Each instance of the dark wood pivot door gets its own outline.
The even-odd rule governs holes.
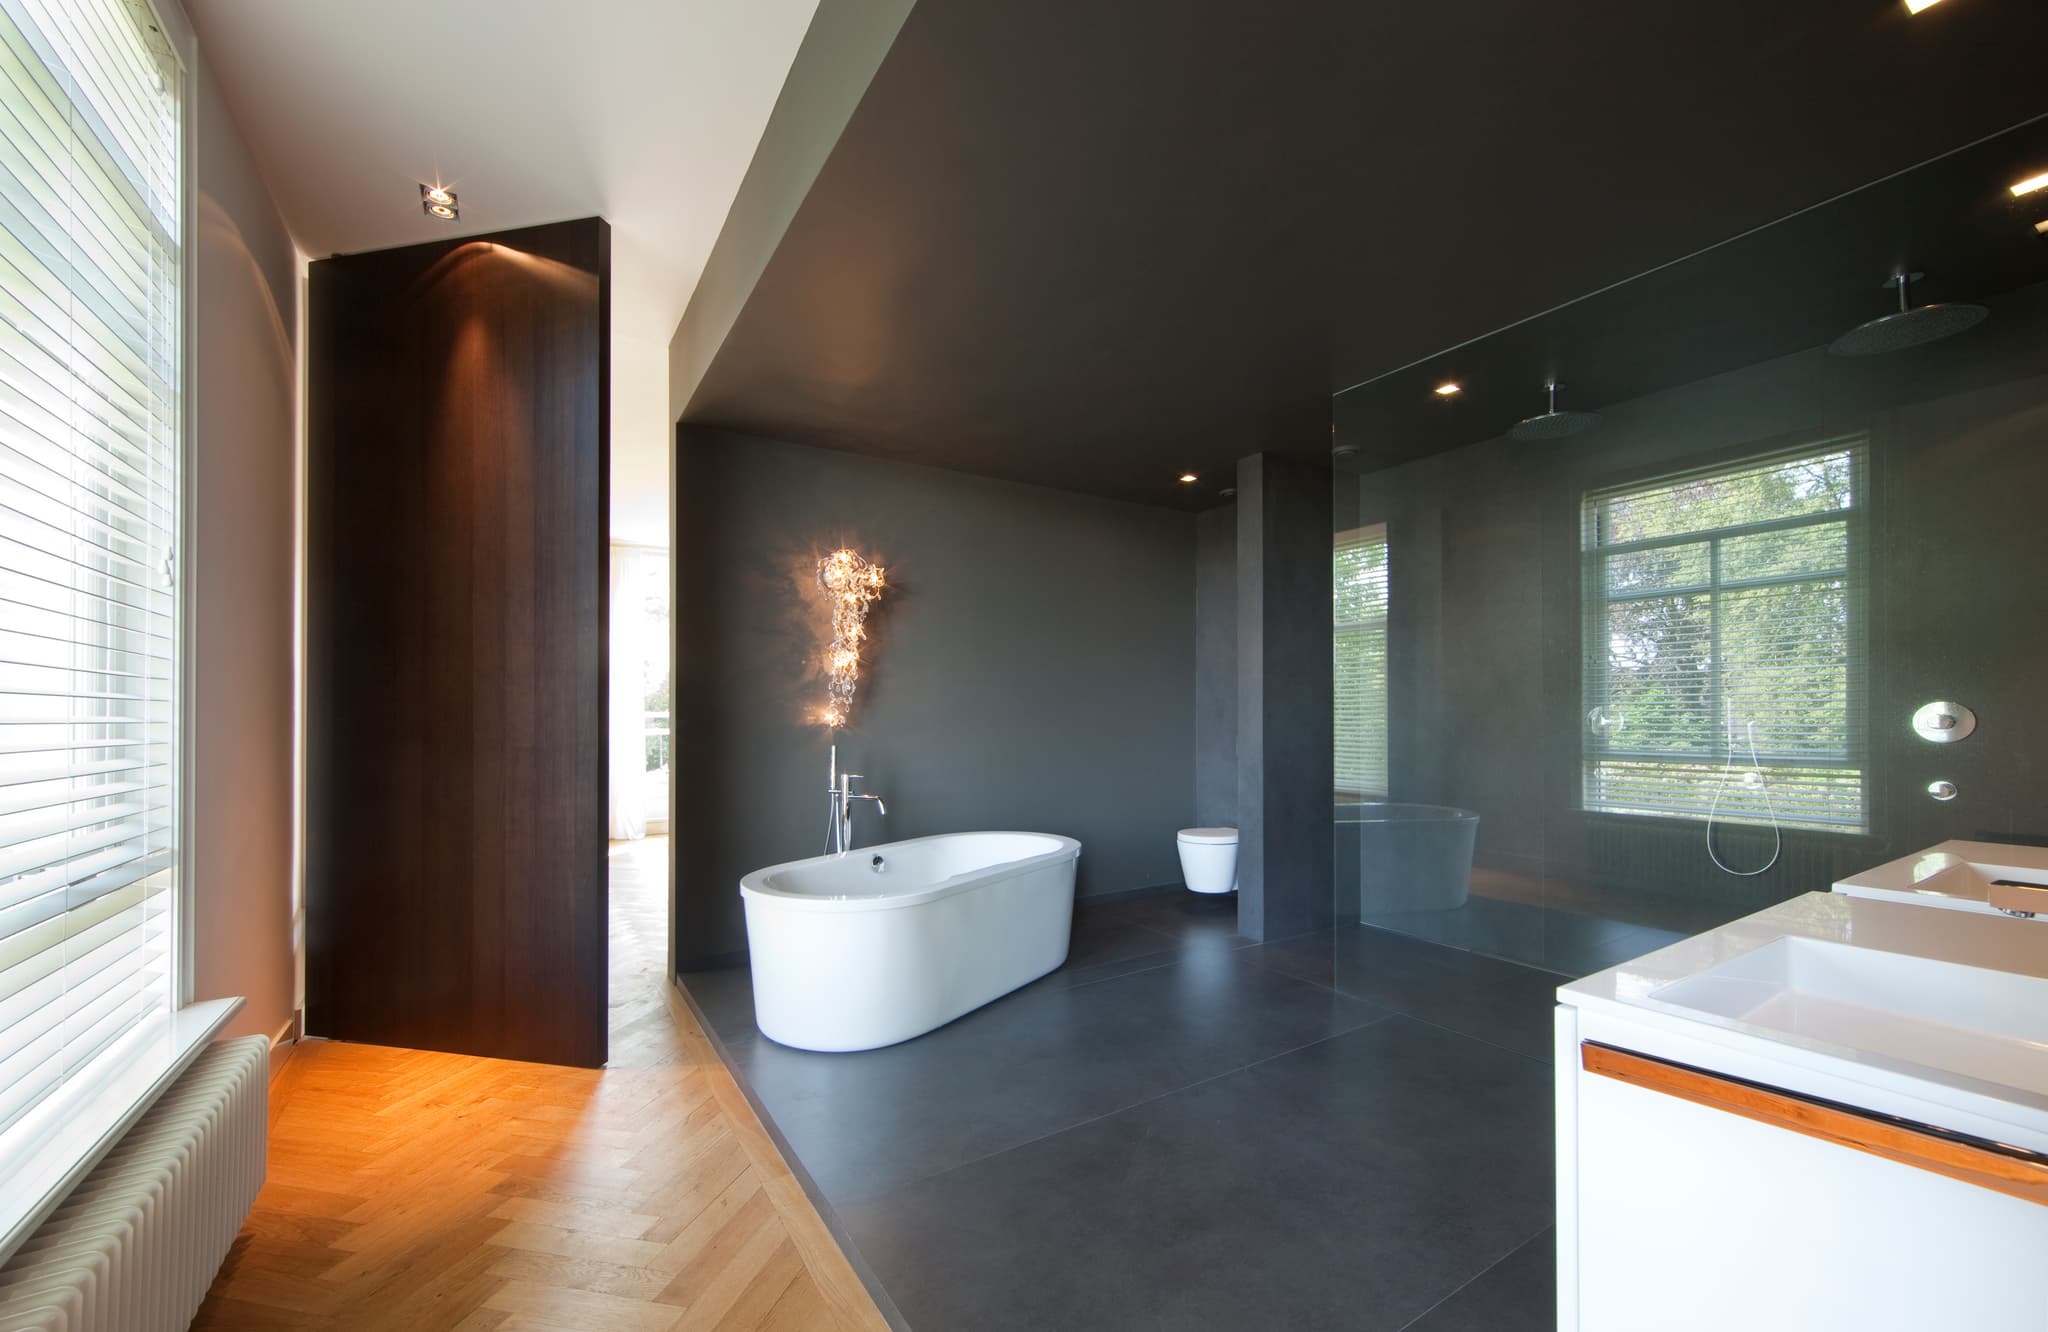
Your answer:
[[[591,219],[323,260],[312,265],[309,291],[306,870],[307,1030],[320,1036],[515,1059],[596,1066],[606,1059],[606,724],[608,531],[609,227]]]

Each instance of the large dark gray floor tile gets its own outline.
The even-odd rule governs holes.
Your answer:
[[[1546,959],[1550,969],[1574,976],[1589,975],[1655,951],[1686,937],[1683,933],[1646,926],[1624,926],[1599,936],[1557,933],[1546,943]]]
[[[986,1329],[1399,1329],[1549,1222],[1552,1213],[1551,1098],[1548,1070],[1533,1061],[1408,1019],[1391,1018],[838,1210],[842,1220],[913,1327]]]
[[[1179,957],[1212,956],[1248,948],[1255,942],[1236,933],[1236,897],[1204,897],[1182,889],[1106,903],[1078,903],[1066,965],[1035,984],[1047,989],[1090,983],[1164,964]]]
[[[1545,963],[1546,911],[1540,907],[1473,896],[1463,905],[1454,909],[1418,911],[1372,911],[1361,916],[1363,923],[1462,950],[1533,965]]]
[[[1254,948],[1248,954],[1263,963],[1375,1004],[1541,1060],[1551,1057],[1556,988],[1567,979],[1561,975],[1469,953],[1368,926],[1348,925]]]
[[[714,1033],[727,1044],[753,1035],[755,1031],[752,1002],[751,973],[745,966],[706,971],[684,972],[680,979]]]
[[[1171,962],[1182,950],[1182,939],[1132,921],[1121,914],[1077,909],[1066,960],[1060,968],[1032,984],[1035,988],[1054,989],[1089,983]]]
[[[1577,977],[1608,968],[1687,936],[1682,932],[1570,910],[1473,895],[1462,907],[1443,911],[1377,912],[1365,917],[1364,924],[1457,949]]]
[[[1091,983],[1168,964],[1182,955],[1221,953],[1250,947],[1254,941],[1236,935],[1236,897],[1208,898],[1179,890],[1102,903],[1077,901],[1067,960],[1060,968],[1026,987],[1030,990],[1053,990]],[[731,1046],[754,1036],[750,972],[744,966],[683,973],[681,979],[721,1040]]]
[[[1136,974],[1064,989],[1022,991],[906,1044],[856,1054],[817,1054],[791,1050],[759,1037],[727,1042],[732,1056],[819,1187],[835,1204],[893,1188],[1384,1017],[1384,1010],[1253,963],[1242,952],[1196,953]]]
[[[1413,1324],[1406,1332],[1554,1332],[1556,1326],[1555,1231],[1547,1230],[1486,1271]]]
[[[1083,899],[1077,907],[1077,920],[1115,921],[1144,926],[1185,943],[1217,940],[1227,947],[1241,947],[1251,942],[1237,934],[1237,899],[1234,894],[1204,895],[1182,890],[1165,893],[1156,893],[1099,904]]]

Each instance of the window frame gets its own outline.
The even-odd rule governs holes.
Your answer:
[[[153,27],[167,48],[178,82],[177,124],[178,306],[174,322],[177,355],[174,463],[177,498],[168,523],[172,609],[170,643],[174,761],[170,799],[174,873],[167,919],[172,935],[167,952],[170,1010],[135,1032],[131,1059],[111,1061],[48,1103],[62,1112],[46,1130],[0,1142],[0,1173],[11,1182],[0,1207],[0,1263],[16,1249],[223,1029],[243,1004],[239,998],[195,1002],[195,738],[193,681],[198,599],[192,541],[197,530],[198,458],[199,105],[202,94],[196,33],[178,0],[119,0],[136,22]]]
[[[1611,605],[1691,594],[1712,598],[1712,693],[1717,714],[1725,694],[1719,594],[1809,584],[1829,577],[1841,579],[1849,607],[1845,685],[1851,702],[1841,758],[1779,757],[1760,751],[1755,764],[1762,769],[1835,770],[1855,773],[1859,780],[1858,822],[1838,825],[1779,820],[1787,834],[1869,838],[1878,791],[1870,722],[1874,675],[1870,649],[1876,597],[1870,580],[1869,523],[1875,500],[1876,452],[1871,430],[1859,429],[1822,438],[1725,450],[1691,467],[1645,469],[1625,481],[1583,491],[1579,507],[1581,713],[1579,718],[1578,809],[1587,816],[1700,827],[1708,821],[1707,805],[1696,811],[1615,808],[1592,803],[1593,774],[1602,759],[1699,764],[1698,755],[1654,749],[1617,749],[1606,744],[1587,722],[1591,710],[1607,699],[1613,656],[1604,636]],[[1606,502],[1621,497],[1842,453],[1850,455],[1852,505],[1846,509],[1704,529],[1623,543],[1601,544],[1599,528]],[[1833,523],[1843,525],[1845,550],[1841,565],[1829,570],[1723,581],[1721,547],[1728,540]],[[1620,596],[1609,594],[1604,566],[1616,554],[1706,544],[1710,551],[1709,581]],[[1722,814],[1719,821],[1747,826],[1764,826],[1745,816]],[[1719,773],[1726,755],[1706,760]]]
[[[174,890],[173,1002],[181,1011],[195,1002],[196,942],[196,720],[194,683],[197,633],[197,561],[193,556],[193,538],[198,529],[198,296],[200,232],[198,171],[200,78],[197,36],[179,0],[126,0],[154,15],[178,65],[180,81],[180,221],[183,239],[180,256],[180,382],[178,506],[173,543],[176,604],[174,654],[178,765],[173,807],[177,839],[177,878]]]

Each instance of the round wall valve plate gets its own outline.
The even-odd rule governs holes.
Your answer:
[[[1958,703],[1937,700],[1924,705],[1915,712],[1912,719],[1912,728],[1920,737],[1934,743],[1952,743],[1968,737],[1976,728],[1976,717],[1971,709]]]

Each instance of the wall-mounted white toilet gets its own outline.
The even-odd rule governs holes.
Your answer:
[[[1195,893],[1220,894],[1237,891],[1238,830],[1232,826],[1181,829],[1177,836],[1179,855],[1186,886]]]

